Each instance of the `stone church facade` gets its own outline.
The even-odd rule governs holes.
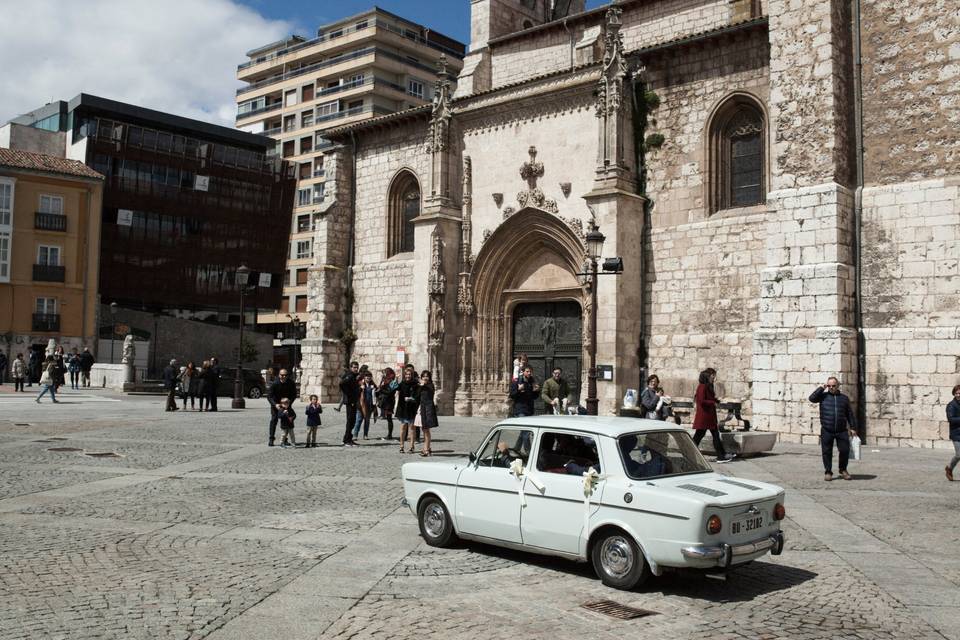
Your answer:
[[[615,413],[625,391],[653,371],[673,397],[692,397],[698,370],[717,368],[719,396],[743,402],[756,427],[780,432],[784,440],[814,441],[819,431],[816,410],[805,398],[832,373],[857,404],[870,442],[926,447],[947,437],[943,409],[960,377],[960,15],[940,0],[901,3],[894,0],[624,0],[587,12],[581,0],[472,0],[471,47],[458,79],[439,69],[434,104],[331,131],[339,149],[327,167],[328,202],[316,233],[303,366],[307,391],[337,402],[336,376],[349,358],[377,367],[396,366],[398,347],[420,369],[434,370],[442,412],[464,415],[504,415],[513,356],[526,351],[540,374],[561,363],[585,400],[591,282],[586,278],[585,233],[595,225],[606,238],[603,255],[623,257],[624,273],[597,278],[597,361],[613,373],[599,382],[600,414]]]

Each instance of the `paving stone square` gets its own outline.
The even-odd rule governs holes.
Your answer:
[[[266,447],[267,408],[251,401],[244,411],[163,413],[161,397],[131,396],[109,404],[119,417],[102,421],[102,403],[79,399],[70,408],[6,401],[0,429],[0,640],[41,638],[475,638],[479,628],[490,638],[720,638],[725,639],[870,638],[960,639],[960,553],[957,510],[960,487],[942,478],[946,451],[865,447],[864,460],[850,463],[855,481],[823,482],[818,447],[780,443],[772,454],[719,466],[721,473],[778,483],[787,488],[786,549],[780,557],[764,557],[718,581],[693,572],[670,572],[629,593],[605,588],[586,565],[465,542],[443,550],[422,542],[413,516],[401,505],[400,465],[420,457],[400,452],[398,442],[381,440],[386,426],[377,422],[367,440],[354,450],[337,446],[343,415],[330,412],[315,449]],[[465,452],[477,444],[495,420],[442,417],[433,451],[447,456]],[[619,620],[582,608],[583,603],[605,599],[654,612],[635,620]],[[122,457],[90,458],[86,452],[118,452]]]

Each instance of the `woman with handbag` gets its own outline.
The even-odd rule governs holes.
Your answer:
[[[432,374],[429,370],[425,370],[421,373],[420,382],[420,403],[418,416],[423,435],[423,448],[420,454],[424,458],[432,455],[431,444],[431,430],[439,426],[434,400],[435,390],[432,379]]]
[[[40,398],[49,391],[53,403],[59,402],[56,398],[56,360],[52,355],[47,357],[43,365],[43,372],[40,379],[41,390],[35,401],[40,404]]]
[[[386,367],[383,371],[383,376],[377,389],[377,403],[380,410],[380,414],[387,422],[388,433],[385,439],[392,440],[393,424],[393,416],[396,403],[396,396],[399,386],[399,382],[394,371],[391,367]]]
[[[405,443],[409,432],[411,441],[409,453],[414,453],[415,426],[414,422],[417,415],[419,404],[419,387],[413,368],[404,368],[402,381],[398,384],[397,395],[397,405],[395,414],[401,423],[400,448],[401,453],[405,452]]]
[[[187,400],[190,400],[191,409],[196,409],[195,404],[196,392],[199,380],[197,371],[193,361],[189,361],[179,377],[181,389],[181,397],[183,401],[183,409],[186,410],[187,406]]]
[[[726,454],[719,431],[716,411],[717,399],[714,389],[714,385],[716,377],[716,370],[709,368],[700,373],[695,396],[695,417],[693,423],[695,434],[693,438],[694,442],[698,447],[708,429],[711,433],[714,449],[718,456],[715,462],[722,463],[730,462],[735,456]]]

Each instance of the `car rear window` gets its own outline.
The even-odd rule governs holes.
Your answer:
[[[634,479],[670,476],[712,471],[688,434],[682,431],[664,431],[662,432],[642,432],[627,434],[618,438],[618,446],[627,476]]]

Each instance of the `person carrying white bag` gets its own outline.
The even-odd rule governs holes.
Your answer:
[[[833,480],[832,466],[834,441],[839,453],[839,472],[844,481],[852,479],[846,468],[850,457],[851,438],[856,437],[859,445],[856,429],[856,421],[849,398],[839,391],[839,380],[832,375],[823,386],[818,387],[809,397],[809,401],[820,405],[821,441],[821,449],[824,468],[824,481]]]

